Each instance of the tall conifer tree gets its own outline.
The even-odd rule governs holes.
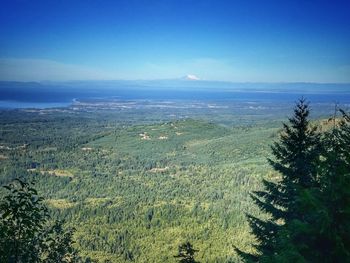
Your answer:
[[[304,190],[311,189],[317,186],[317,165],[319,157],[319,136],[316,132],[316,128],[310,128],[309,119],[309,106],[302,98],[297,104],[294,110],[294,116],[289,119],[289,125],[283,124],[283,131],[280,135],[280,141],[275,143],[272,147],[272,152],[275,158],[268,160],[273,168],[281,174],[281,180],[275,183],[263,180],[265,190],[254,192],[251,196],[260,209],[269,215],[269,220],[263,220],[248,214],[248,218],[252,231],[258,241],[255,247],[257,253],[253,254],[245,253],[236,248],[236,250],[241,257],[249,262],[277,262],[281,260],[282,255],[288,254],[291,260],[302,261],[302,256],[298,253],[298,249],[293,244],[290,230],[286,225],[291,224],[297,220],[303,221],[307,219],[305,212],[300,203],[300,195]]]
[[[321,191],[321,205],[318,210],[321,211],[319,218],[318,224],[313,226],[318,232],[318,238],[314,250],[318,249],[318,253],[314,253],[313,257],[324,262],[350,262],[350,116],[345,112],[341,110],[343,116],[338,126],[336,123],[336,119],[334,119],[334,127],[331,131],[327,133],[324,139],[324,145],[322,154],[323,158],[320,171]]]

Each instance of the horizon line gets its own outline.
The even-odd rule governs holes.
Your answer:
[[[80,82],[114,82],[118,81],[133,82],[144,81],[148,82],[157,81],[176,81],[192,83],[204,82],[208,83],[213,82],[221,83],[244,84],[318,84],[325,85],[329,84],[342,85],[350,85],[350,82],[327,82],[305,81],[241,81],[219,80],[211,80],[203,79],[195,80],[180,78],[163,78],[159,79],[82,79],[60,80],[0,80],[0,82],[7,82],[30,83],[46,83],[50,82],[55,83]]]

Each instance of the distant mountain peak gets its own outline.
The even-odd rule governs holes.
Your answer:
[[[189,80],[193,81],[196,80],[200,80],[200,78],[195,75],[191,74],[189,74],[183,77],[184,80]]]

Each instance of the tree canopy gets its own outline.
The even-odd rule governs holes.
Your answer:
[[[257,240],[255,253],[246,253],[236,248],[239,255],[247,262],[345,262],[349,257],[350,250],[349,241],[350,236],[349,226],[350,160],[349,155],[350,135],[349,116],[342,110],[343,117],[339,124],[323,134],[317,132],[317,127],[311,127],[308,119],[309,115],[309,106],[302,98],[296,105],[293,117],[289,119],[289,124],[285,124],[280,136],[280,141],[275,143],[272,147],[274,158],[269,160],[273,168],[281,175],[281,179],[276,182],[264,180],[264,190],[252,192],[252,198],[259,208],[268,215],[268,218],[258,218],[248,214],[248,219],[253,233]]]

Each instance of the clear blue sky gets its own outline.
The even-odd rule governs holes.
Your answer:
[[[1,1],[0,16],[0,80],[57,80],[80,79],[153,79],[176,78],[189,74],[193,74],[203,79],[257,82],[288,82],[292,81],[321,82],[350,82],[350,1],[319,1],[305,0],[283,1],[230,1],[172,0],[154,1],[131,0],[119,1],[63,0],[59,1],[51,0],[39,1],[12,0]]]

